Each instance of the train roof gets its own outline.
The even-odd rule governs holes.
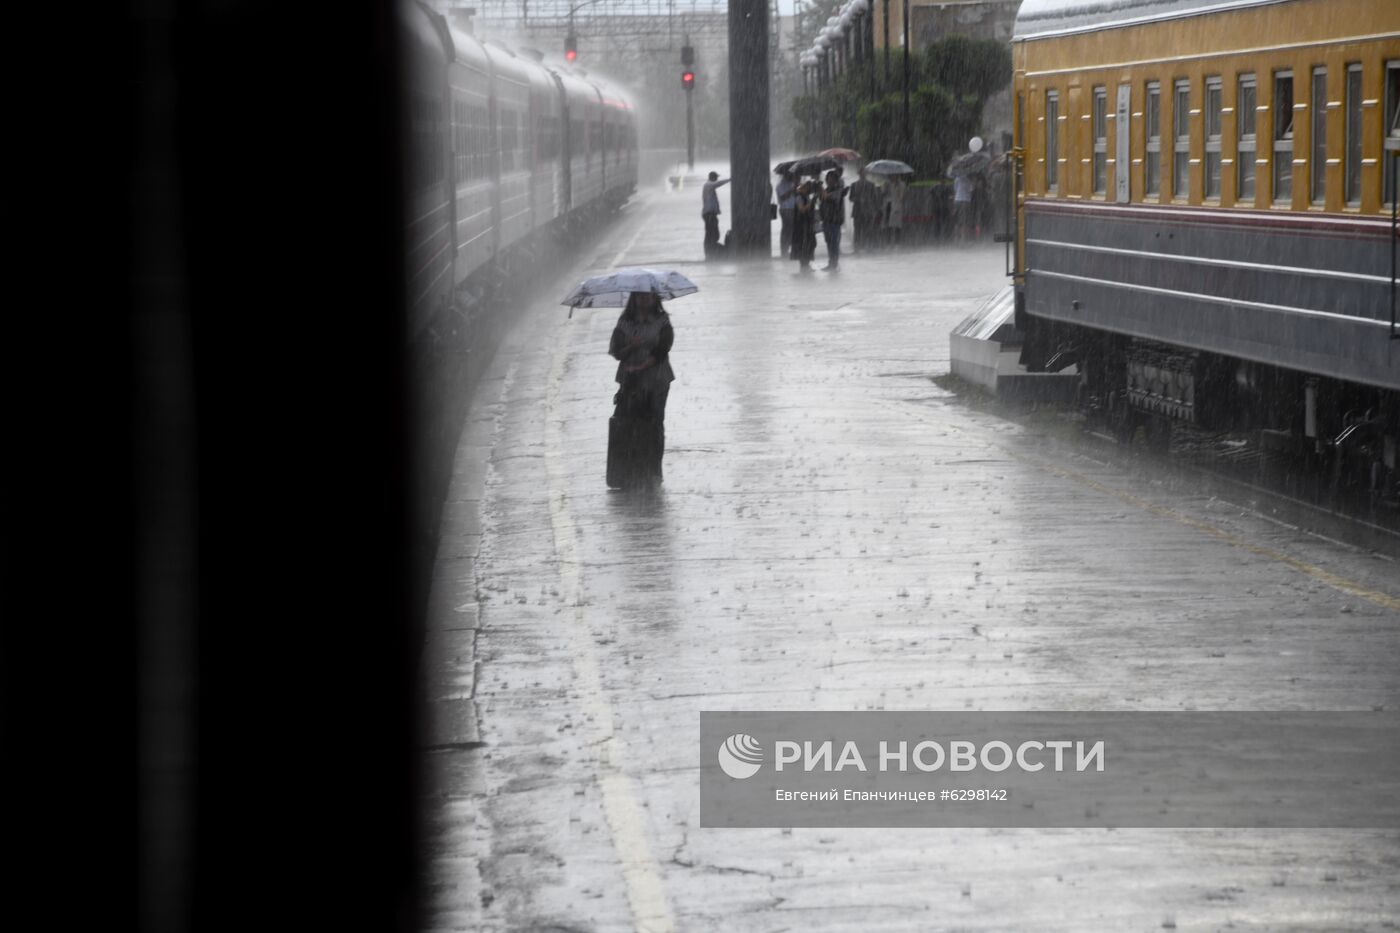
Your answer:
[[[616,86],[605,80],[590,76],[587,80],[596,88],[600,95],[604,106],[619,110],[632,110],[632,105],[626,97]]]
[[[1024,0],[1017,15],[1012,41],[1022,41],[1173,19],[1238,9],[1290,2],[1294,0]]]
[[[420,3],[400,3],[397,8],[408,41],[413,47],[416,54],[429,56],[434,64],[443,65],[449,60],[451,54],[446,33],[447,27],[441,16],[436,14]]]
[[[474,36],[468,34],[454,27],[449,27],[449,34],[452,45],[453,58],[459,64],[471,66],[485,72],[490,73],[491,69],[491,61],[482,42]]]

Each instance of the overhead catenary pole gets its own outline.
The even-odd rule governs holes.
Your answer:
[[[910,7],[909,0],[903,0],[902,21],[903,33],[903,141],[908,144],[911,137],[910,99],[910,34],[909,21]]]
[[[873,0],[871,0],[871,5],[864,18],[865,23],[864,36],[867,53],[867,64],[869,84],[869,94],[872,104],[876,98],[874,28],[874,17]]]
[[[884,73],[886,94],[891,83],[890,46],[890,31],[889,27],[890,7],[890,0],[883,0],[884,5],[883,30]]]
[[[694,50],[690,43],[690,38],[687,33],[681,51],[681,63],[684,69],[684,91],[686,102],[687,147],[687,169],[693,172],[694,164],[695,135],[693,99],[694,73],[692,70],[694,65]]]
[[[770,258],[771,254],[771,222],[769,212],[769,107],[768,0],[728,0],[730,106],[730,161],[733,249],[738,256]]]
[[[687,170],[694,170],[694,144],[695,140],[693,94],[690,92],[686,92],[687,150]]]

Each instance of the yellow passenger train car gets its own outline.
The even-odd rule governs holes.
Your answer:
[[[1143,421],[1161,439],[1176,421],[1292,434],[1302,446],[1335,451],[1394,472],[1400,425],[1400,340],[1394,337],[1397,157],[1400,153],[1400,0],[1026,0],[1018,15],[1013,42],[1017,175],[1017,323],[1024,335],[1023,361],[1034,370],[1079,364],[1088,394],[1129,434]]]

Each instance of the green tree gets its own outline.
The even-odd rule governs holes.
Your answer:
[[[939,39],[924,51],[921,78],[924,82],[946,88],[955,95],[975,97],[984,100],[1008,85],[1012,76],[1012,61],[1010,49],[1003,43],[985,39],[975,39],[962,35],[951,35]]]
[[[950,35],[921,52],[911,52],[910,127],[904,127],[903,50],[879,51],[873,64],[874,100],[871,94],[871,64],[854,65],[819,92],[794,99],[792,110],[800,145],[811,150],[836,145],[853,145],[869,158],[896,158],[909,163],[924,177],[941,178],[948,162],[980,128],[985,99],[1010,84],[1011,62],[1009,49],[999,42]],[[887,55],[889,59],[889,81],[885,77]]]

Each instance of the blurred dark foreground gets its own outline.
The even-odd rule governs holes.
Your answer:
[[[354,0],[329,8],[245,0],[119,4],[96,16],[69,9],[20,13],[9,33],[33,53],[7,58],[14,98],[7,217],[12,248],[4,346],[3,605],[0,609],[7,846],[19,869],[6,877],[5,927],[151,930],[413,929],[416,876],[414,669],[419,646],[408,478],[414,475],[401,320],[398,66],[391,4]]]

